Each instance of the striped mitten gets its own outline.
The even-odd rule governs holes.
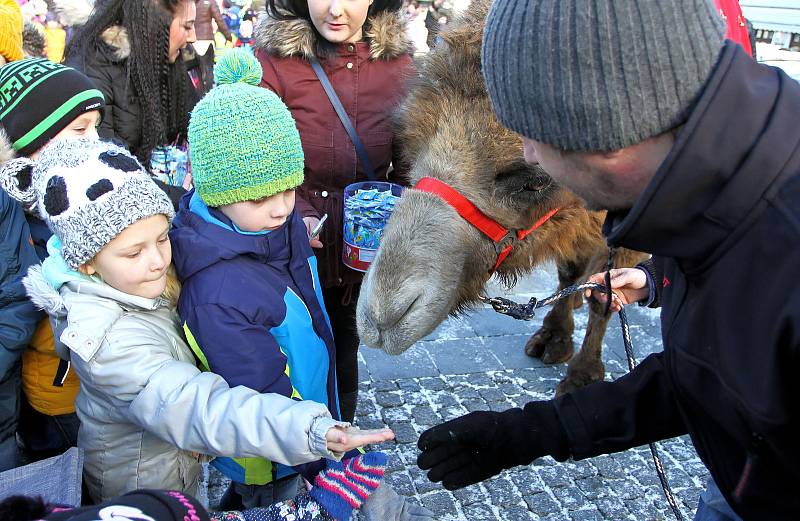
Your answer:
[[[328,513],[338,521],[348,521],[354,509],[358,509],[372,492],[376,490],[382,481],[387,463],[387,456],[381,452],[369,452],[369,453],[338,462],[328,460],[326,469],[318,474],[310,494]]]

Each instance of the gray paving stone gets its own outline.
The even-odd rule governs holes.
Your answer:
[[[376,392],[375,396],[377,404],[381,407],[389,408],[390,407],[396,407],[401,405],[404,403],[404,399],[399,392]]]
[[[532,368],[542,366],[539,360],[529,356],[525,353],[524,348],[528,340],[535,330],[531,328],[530,332],[521,335],[501,336],[483,337],[485,349],[495,355],[506,369],[511,369]]]
[[[627,507],[635,519],[643,521],[666,521],[668,518],[667,512],[659,511],[651,501],[644,499],[640,500],[631,500],[625,501]],[[669,517],[673,516],[670,512]]]
[[[539,520],[538,516],[528,510],[525,506],[515,505],[501,507],[499,506],[500,518],[505,521],[516,521]]]
[[[399,387],[396,381],[390,380],[377,380],[375,381],[369,382],[371,387],[377,392],[384,391],[396,391]]]
[[[526,469],[526,470],[514,472],[509,472],[508,476],[512,481],[519,491],[520,495],[528,495],[545,491],[545,487],[540,477],[534,472]]]
[[[590,505],[584,508],[570,512],[570,519],[573,521],[605,521],[600,511],[594,505]]]
[[[603,497],[599,497],[593,500],[593,503],[605,518],[609,520],[623,520],[631,514],[625,505],[624,501],[618,497],[612,496],[605,496]]]
[[[556,499],[560,504],[562,506],[570,510],[576,510],[586,505],[586,498],[576,486],[567,486],[565,487],[553,488],[552,492]]]
[[[476,336],[481,337],[507,336],[514,335],[526,335],[530,336],[539,326],[536,321],[527,322],[515,320],[510,317],[504,316],[499,316],[494,310],[485,308],[476,311],[468,315],[468,320]]]
[[[515,404],[507,401],[502,401],[500,402],[494,401],[488,403],[489,409],[494,412],[503,412],[515,406]]]
[[[411,444],[409,443],[417,444],[418,436],[411,422],[399,422],[390,424],[390,427],[395,434],[395,441],[400,444]]]
[[[427,390],[434,391],[440,391],[446,389],[447,385],[444,379],[437,373],[436,377],[428,378],[420,378],[418,381],[421,387]]]
[[[595,476],[575,480],[575,483],[585,497],[591,500],[595,500],[603,494],[605,493],[605,484],[602,478]]]
[[[416,393],[422,389],[422,387],[418,381],[413,379],[400,379],[395,382],[399,388],[406,396],[410,393]]]
[[[410,349],[397,357],[393,357],[377,349],[367,348],[362,349],[361,353],[366,361],[372,381],[389,380],[427,376],[433,377],[439,374],[435,364],[426,351],[413,345]]]
[[[495,387],[488,387],[477,390],[481,397],[487,402],[502,402],[506,401],[506,397],[504,393],[499,388]]]
[[[492,370],[503,369],[502,365],[498,358],[484,348],[482,340],[478,338],[469,338],[456,340],[448,340],[438,343],[428,351],[438,369],[444,374],[454,374],[476,372],[482,372]]]
[[[560,511],[560,506],[551,496],[544,492],[541,493],[523,496],[523,498],[531,511],[537,515],[541,516],[555,512]]]
[[[564,469],[554,465],[552,466],[541,467],[538,472],[546,486],[556,488],[569,486],[571,483],[569,476],[564,470]]]
[[[482,387],[493,387],[495,383],[491,374],[487,373],[479,372],[475,372],[466,376],[466,383],[467,383],[473,386]]]
[[[395,472],[386,475],[385,480],[399,494],[406,496],[413,496],[415,493],[415,489],[409,475],[404,472]]]
[[[480,485],[472,485],[453,491],[452,493],[456,500],[462,505],[470,505],[476,503],[483,503],[486,499],[486,493],[481,489]]]
[[[411,407],[411,413],[415,422],[419,425],[428,427],[436,425],[442,422],[442,419],[428,404]]]
[[[472,504],[464,507],[463,510],[466,519],[478,521],[479,520],[484,521],[496,521],[498,518],[489,506],[484,504]]]
[[[513,505],[519,502],[520,498],[511,481],[504,477],[488,481],[484,483],[484,486],[488,492],[492,502],[495,505],[506,506]]]
[[[600,475],[605,478],[610,478],[617,479],[624,478],[626,475],[625,471],[618,461],[611,456],[607,455],[602,455],[591,459],[590,463],[596,467]]]
[[[440,491],[430,494],[421,497],[423,506],[424,506],[433,512],[436,519],[437,519],[447,515],[457,516],[457,509],[452,497],[446,491]]]

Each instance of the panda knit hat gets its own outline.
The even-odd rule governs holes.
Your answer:
[[[92,139],[64,139],[56,141],[44,148],[38,159],[18,158],[7,162],[0,170],[0,182],[9,195],[42,217],[62,242],[62,254],[68,266],[74,270],[90,260],[104,247],[131,224],[150,216],[162,214],[171,219],[174,215],[173,207],[168,197],[157,186],[134,156],[121,147],[108,142]]]
[[[229,50],[215,66],[214,72],[217,85],[193,109],[188,130],[193,179],[196,191],[207,206],[214,207],[244,201],[260,199],[298,186],[303,183],[304,157],[299,134],[290,112],[277,95],[267,89],[259,87],[263,71],[256,58],[244,50]]]

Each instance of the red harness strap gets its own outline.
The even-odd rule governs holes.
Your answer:
[[[511,252],[516,241],[520,241],[541,226],[560,210],[560,208],[553,209],[536,221],[533,226],[525,230],[508,230],[491,218],[486,215],[476,206],[457,191],[442,181],[429,177],[423,177],[417,183],[414,188],[418,190],[436,195],[453,207],[461,217],[493,241],[498,256],[495,265],[489,272],[493,274]]]

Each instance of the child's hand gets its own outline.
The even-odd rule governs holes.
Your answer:
[[[341,427],[333,427],[326,432],[327,448],[333,452],[346,452],[365,445],[386,441],[394,439],[395,435],[390,428],[378,429],[361,430],[355,427],[339,428]]]
[[[320,221],[318,218],[311,216],[305,217],[303,219],[307,229],[307,234],[309,237]],[[323,248],[323,243],[317,238],[309,239],[309,243],[312,248]]]
[[[636,268],[623,268],[619,269],[612,269],[610,275],[611,289],[619,298],[613,299],[610,308],[611,312],[617,312],[625,305],[647,298],[649,293],[649,289],[646,276],[643,270]],[[602,304],[605,304],[608,295],[603,291],[586,289],[585,292],[585,298],[593,298]],[[605,271],[591,276],[587,281],[601,284],[605,284]]]

